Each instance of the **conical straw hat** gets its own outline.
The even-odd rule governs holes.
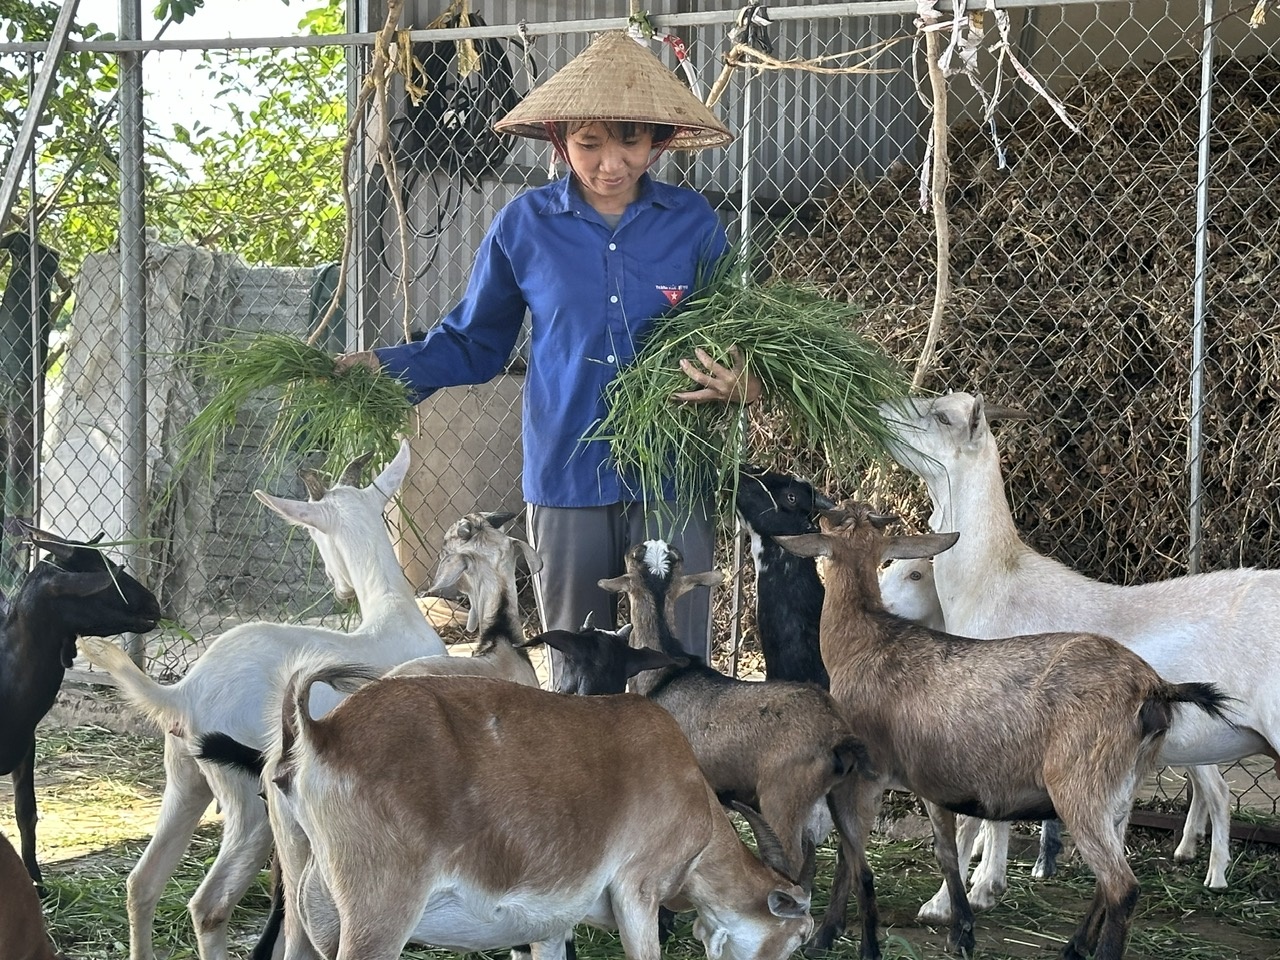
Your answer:
[[[515,108],[492,126],[500,132],[544,140],[550,139],[544,125],[550,122],[616,120],[672,125],[678,129],[667,149],[697,149],[724,145],[734,138],[725,125],[652,53],[624,32],[605,32],[543,84],[529,93]]]

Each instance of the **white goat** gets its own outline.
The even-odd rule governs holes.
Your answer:
[[[140,671],[120,648],[106,642],[82,643],[84,655],[116,678],[127,698],[168,731],[165,744],[166,783],[155,833],[127,881],[131,960],[153,960],[152,930],[157,903],[208,804],[216,798],[224,817],[223,838],[216,860],[189,904],[202,960],[227,960],[227,920],[265,860],[273,841],[257,777],[195,758],[192,751],[202,733],[221,732],[254,749],[263,750],[279,715],[266,716],[271,693],[292,675],[295,662],[361,662],[382,671],[410,659],[446,652],[442,640],[422,615],[395,556],[383,519],[385,505],[401,484],[409,466],[408,442],[369,487],[356,487],[365,458],[348,466],[337,486],[321,491],[313,476],[305,478],[312,501],[289,500],[254,491],[257,498],[289,522],[305,527],[315,542],[340,599],[358,598],[363,620],[351,634],[319,627],[258,622],[237,626],[218,637],[179,682],[163,687]],[[313,705],[322,713],[342,698],[336,691],[322,690]]]
[[[546,960],[563,960],[565,939],[579,921],[618,928],[628,958],[660,960],[657,915],[660,904],[698,909],[695,930],[713,960],[785,960],[811,930],[808,894],[774,865],[761,862],[741,843],[706,782],[678,725],[664,710],[636,696],[569,697],[484,678],[420,676],[379,679],[362,687],[329,715],[313,721],[305,703],[314,682],[342,683],[343,668],[297,673],[282,702],[280,744],[269,752],[264,778],[273,807],[288,804],[315,852],[299,880],[298,911],[323,956],[340,960],[393,960],[409,939],[460,951],[490,950],[528,942]],[[764,857],[779,853],[776,837],[759,836]]]
[[[932,563],[930,558],[895,559],[878,573],[882,602],[887,611],[935,630],[945,630],[945,623],[940,602],[938,601]]]
[[[523,554],[531,573],[538,573],[543,561],[530,545],[505,533],[501,528],[518,515],[509,513],[497,514],[474,513],[464,516],[446,531],[435,580],[427,592],[433,596],[452,598],[464,593],[470,602],[467,629],[478,634],[478,642],[472,657],[440,655],[410,660],[390,670],[386,676],[452,675],[485,676],[537,687],[538,679],[527,652],[522,646],[524,636],[515,575],[517,550]]]
[[[1228,762],[1261,752],[1280,760],[1280,572],[1241,569],[1187,576],[1144,585],[1118,586],[1094,581],[1031,549],[1018,537],[1002,482],[998,451],[987,420],[1024,413],[985,407],[981,396],[957,393],[931,400],[904,400],[882,405],[881,412],[895,435],[892,452],[898,462],[925,480],[933,503],[932,529],[959,532],[959,545],[933,560],[936,585],[948,632],[982,639],[1045,631],[1080,630],[1109,635],[1140,655],[1167,681],[1210,680],[1235,701],[1230,707],[1236,727],[1216,722],[1198,713],[1180,714],[1163,747],[1162,764],[1201,765]],[[1226,887],[1230,792],[1222,775],[1214,766],[1189,766],[1193,787],[1191,808],[1175,858],[1184,862],[1194,857],[1198,832],[1202,835],[1206,813],[1213,824],[1207,887]],[[973,906],[990,906],[1003,890],[1009,828],[993,823],[983,845],[983,864],[974,875]],[[949,916],[943,890],[921,909],[920,919],[937,922]]]

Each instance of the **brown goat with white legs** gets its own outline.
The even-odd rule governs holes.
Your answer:
[[[974,641],[929,629],[886,612],[881,601],[877,573],[884,559],[928,557],[954,544],[956,534],[892,537],[882,531],[895,518],[877,515],[863,504],[824,514],[821,533],[781,539],[785,548],[802,555],[828,557],[821,629],[821,651],[831,677],[831,692],[866,745],[878,779],[855,783],[845,805],[832,804],[838,819],[856,819],[843,835],[857,838],[847,854],[864,881],[856,886],[863,915],[862,957],[878,957],[875,895],[865,857],[865,840],[884,789],[912,790],[925,801],[934,828],[935,846],[953,908],[948,947],[971,953],[974,946],[973,917],[960,874],[955,841],[956,812],[998,820],[1040,820],[1057,814],[1071,830],[1080,853],[1097,877],[1095,897],[1085,919],[1062,950],[1065,960],[1076,960],[1096,951],[1097,960],[1120,960],[1140,888],[1125,858],[1124,837],[1135,789],[1153,767],[1179,703],[1190,703],[1226,724],[1223,694],[1207,683],[1167,684],[1143,659],[1111,639],[1089,633],[1057,633]]]
[[[658,906],[697,909],[696,932],[712,960],[785,960],[812,930],[807,894],[780,870],[794,865],[761,863],[740,840],[703,776],[681,731],[667,712],[638,696],[568,697],[496,680],[465,677],[394,677],[366,684],[326,716],[312,720],[306,704],[314,683],[342,684],[346,670],[331,668],[295,674],[281,706],[281,742],[270,754],[263,779],[274,797],[290,806],[307,832],[313,854],[297,890],[300,910],[313,942],[330,945],[341,930],[336,952],[320,951],[339,960],[394,960],[408,939],[461,951],[488,950],[532,942],[539,957],[564,959],[565,937],[579,921],[618,928],[626,955],[633,960],[659,960]],[[761,837],[762,856],[778,853],[776,838]]]

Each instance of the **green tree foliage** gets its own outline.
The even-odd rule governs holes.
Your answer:
[[[215,51],[202,54],[193,72],[193,109],[184,122],[148,123],[145,135],[147,222],[166,241],[184,240],[238,253],[250,262],[308,266],[338,258],[342,237],[341,158],[346,119],[344,51],[336,46],[293,50]],[[115,242],[119,218],[119,172],[117,158],[117,62],[113,54],[68,53],[59,66],[58,80],[37,143],[36,209],[41,223],[41,240],[63,252],[63,271],[71,276],[86,254],[107,249]],[[7,156],[27,106],[30,73],[26,56],[0,55],[0,153]],[[46,42],[58,13],[59,3],[0,0],[0,30],[8,40]],[[312,0],[313,8],[300,14],[300,30],[311,35],[343,32],[342,0]],[[157,6],[156,16],[174,22],[199,13],[199,4],[185,0]],[[7,230],[25,223],[32,200],[25,178]],[[76,24],[71,38],[84,40],[110,38],[94,24]],[[222,110],[202,110],[210,96]]]

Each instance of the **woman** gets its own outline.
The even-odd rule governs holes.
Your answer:
[[[635,354],[655,318],[679,303],[728,246],[719,219],[705,199],[694,191],[657,182],[645,172],[663,150],[718,146],[732,139],[727,129],[654,55],[623,33],[604,34],[494,126],[499,131],[551,141],[570,172],[563,179],[521,194],[497,214],[478,250],[464,298],[424,340],[339,357],[340,369],[358,362],[406,381],[418,403],[440,387],[485,382],[499,373],[510,356],[527,310],[531,316],[529,354],[523,406],[523,487],[530,540],[546,564],[534,582],[543,629],[579,629],[590,612],[598,627],[615,623],[614,597],[598,588],[597,580],[622,574],[626,548],[651,537],[666,539],[680,550],[691,573],[713,566],[714,527],[708,504],[675,522],[674,487],[642,492],[613,466],[606,441],[582,441],[605,414],[604,389]],[[759,380],[743,374],[740,361],[727,368],[701,351],[681,365],[694,384],[673,398],[682,402],[753,402],[760,394]],[[691,655],[709,657],[710,598],[707,591],[695,591],[680,600],[675,630]]]

